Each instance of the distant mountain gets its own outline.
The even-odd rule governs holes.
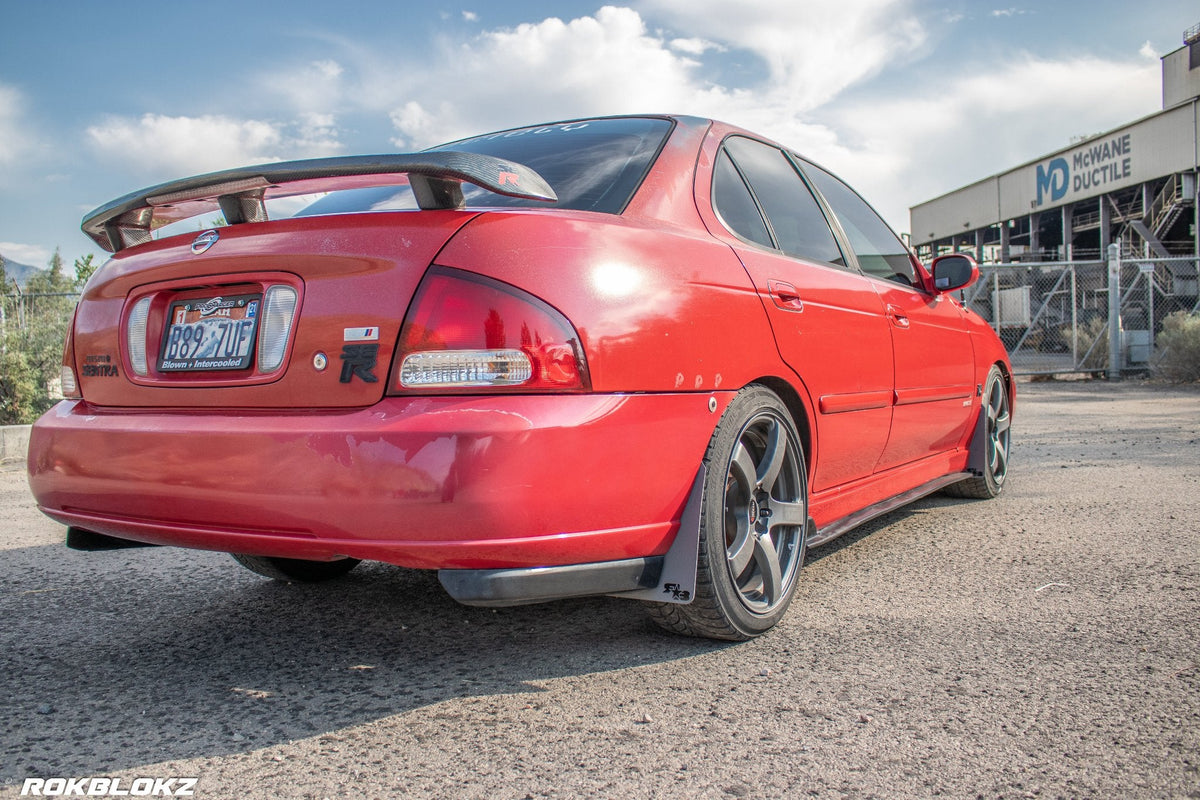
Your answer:
[[[15,280],[20,287],[24,288],[26,282],[29,277],[36,273],[44,271],[43,269],[14,261],[4,256],[4,268],[8,277]]]

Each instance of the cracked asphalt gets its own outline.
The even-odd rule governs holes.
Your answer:
[[[35,511],[20,463],[0,466],[0,797],[16,797],[29,777],[197,777],[197,798],[795,798],[1200,798],[1200,388],[1130,383],[1020,383],[1009,485],[993,502],[930,497],[811,553],[796,600],[783,624],[759,640],[735,645],[674,637],[657,631],[633,602],[600,598],[496,610],[458,607],[429,574],[370,563],[324,586],[286,585],[260,579],[221,554],[155,548],[88,554],[64,549],[62,528]]]

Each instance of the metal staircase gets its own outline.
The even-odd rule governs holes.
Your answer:
[[[1145,255],[1147,247],[1152,256],[1167,257],[1172,255],[1162,241],[1186,209],[1193,205],[1194,199],[1184,193],[1184,182],[1179,174],[1172,174],[1140,219],[1135,217],[1126,220],[1120,231],[1119,240],[1123,255],[1135,258]]]

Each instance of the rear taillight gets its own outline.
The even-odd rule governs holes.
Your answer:
[[[78,306],[76,307],[66,333],[61,371],[61,391],[64,398],[69,399],[83,399],[77,380],[73,340],[73,334]]]
[[[561,313],[539,299],[512,286],[474,274],[436,266],[427,273],[417,291],[402,328],[399,348],[389,384],[392,392],[403,393],[426,390],[588,391],[589,387],[585,360],[576,330]]]

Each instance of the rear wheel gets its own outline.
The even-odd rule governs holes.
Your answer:
[[[983,469],[981,474],[947,487],[945,493],[953,496],[977,499],[987,499],[1000,495],[1006,478],[1009,458],[1011,417],[1008,390],[1002,373],[998,366],[993,366],[989,372],[984,391],[981,423],[983,427]]]
[[[804,458],[794,423],[780,398],[765,387],[751,386],[737,395],[718,424],[705,457],[707,470],[703,494],[696,591],[690,605],[648,603],[651,617],[663,628],[680,634],[730,640],[747,640],[767,631],[781,619],[793,597],[804,555],[807,518],[807,481]]]
[[[333,561],[317,561],[236,554],[231,554],[234,559],[245,568],[262,576],[276,580],[291,582],[320,582],[341,576],[349,572],[360,563],[358,559],[346,558]]]

